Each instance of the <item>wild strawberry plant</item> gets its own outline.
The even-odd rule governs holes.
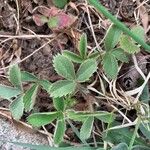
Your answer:
[[[145,142],[142,138],[138,137],[137,138],[138,128],[146,138],[150,140],[150,134],[149,129],[150,125],[146,117],[150,113],[146,112],[145,117],[138,113],[137,121],[134,130],[129,130],[129,128],[122,128],[122,125],[117,121],[113,112],[101,111],[76,111],[71,108],[70,100],[72,102],[77,92],[82,92],[84,86],[83,83],[89,81],[93,75],[99,69],[102,64],[104,72],[108,77],[110,79],[115,79],[118,73],[119,63],[126,63],[129,61],[128,57],[130,54],[134,54],[140,51],[140,44],[146,51],[150,52],[150,47],[145,43],[144,32],[143,28],[141,26],[137,26],[129,30],[125,25],[121,23],[113,16],[96,0],[87,0],[97,9],[101,12],[113,22],[106,35],[104,42],[104,52],[94,51],[93,53],[89,53],[87,47],[87,37],[84,33],[81,37],[78,48],[79,52],[78,54],[65,50],[60,54],[54,55],[53,64],[54,68],[58,75],[59,75],[65,79],[51,83],[46,80],[42,80],[27,72],[21,71],[17,65],[12,66],[9,71],[9,80],[13,86],[0,85],[0,97],[10,101],[10,110],[14,119],[19,120],[22,116],[24,111],[27,112],[33,112],[37,94],[39,88],[45,89],[49,94],[52,100],[55,111],[49,112],[37,112],[30,115],[27,119],[28,123],[37,128],[52,123],[56,123],[53,139],[55,144],[61,144],[68,124],[72,127],[76,135],[83,143],[88,145],[86,140],[90,139],[92,131],[94,127],[94,121],[100,120],[104,128],[102,138],[102,142],[109,143],[116,145],[110,150],[116,150],[125,149],[123,150],[149,149],[149,144]],[[50,28],[57,29],[66,27],[66,25],[62,24],[62,17],[69,17],[65,14],[57,12],[55,15],[53,14],[46,16],[39,16],[35,15],[34,19],[37,24],[41,25],[41,23],[47,23]],[[76,121],[81,122],[82,125],[79,132],[70,121]],[[57,6],[61,8],[68,2],[65,0],[60,2],[53,0],[53,3]],[[149,99],[149,92],[147,87],[146,89],[142,94],[140,98],[143,99]],[[30,88],[25,91],[23,82],[30,82]],[[77,71],[75,70],[74,63],[78,65]],[[96,149],[89,147],[84,147],[84,149]],[[47,8],[47,12],[51,12],[53,11]],[[75,147],[70,147],[68,148],[72,149]],[[101,150],[104,148],[99,148],[97,149]],[[35,145],[36,149],[38,149]]]

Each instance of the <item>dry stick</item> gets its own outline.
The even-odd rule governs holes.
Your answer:
[[[90,15],[89,9],[87,4],[87,0],[85,0],[86,4],[86,6],[88,17],[90,27],[92,32],[93,38],[95,42],[96,46],[97,49],[98,47],[101,51],[101,49],[97,41],[93,27]]]
[[[9,40],[17,38],[18,39],[26,39],[39,38],[53,38],[56,36],[52,34],[53,35],[0,35],[0,38],[8,38],[6,39],[1,42],[0,43],[1,44]]]
[[[149,45],[143,40],[139,37],[130,31],[129,27],[128,29],[127,26],[123,23],[121,22],[115,17],[102,5],[101,4],[98,0],[88,0],[91,5],[92,5],[100,12],[106,17],[109,19],[119,28],[125,33],[132,38],[138,43],[146,50],[144,51],[150,52],[150,45]]]
[[[138,63],[135,55],[132,55],[132,57],[135,67],[138,72],[142,77],[145,81],[146,78],[144,74],[138,65]]]
[[[20,16],[19,11],[20,13],[19,4],[18,0],[15,0],[17,12],[17,19],[15,14],[14,13],[14,18],[16,22],[17,26],[16,30],[16,34],[19,34],[20,25],[19,20]]]

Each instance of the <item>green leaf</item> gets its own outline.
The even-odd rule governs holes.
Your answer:
[[[99,112],[99,115],[96,115],[95,117],[105,123],[110,123],[114,121],[115,117],[115,115],[111,113],[107,112]]]
[[[90,116],[92,117],[88,117],[84,122],[80,130],[80,138],[84,140],[88,139],[90,137],[91,133],[93,127],[94,117]]]
[[[13,65],[9,70],[9,79],[12,84],[16,87],[22,89],[21,76],[21,74],[20,69],[18,65]]]
[[[97,64],[96,60],[92,59],[87,59],[89,60],[84,61],[80,66],[78,70],[76,75],[77,77],[77,81],[80,82],[84,82],[88,80],[89,80],[89,79],[92,75],[95,71],[96,73],[97,68]]]
[[[119,41],[122,31],[115,25],[113,24],[109,29],[107,33],[106,32],[105,42],[104,40],[105,50],[108,51],[109,51],[115,47]]]
[[[59,54],[60,55],[55,56],[53,61],[54,65],[53,65],[55,69],[56,72],[61,76],[69,80],[74,80],[75,78],[75,72],[74,67],[72,63],[68,58],[64,56]]]
[[[29,148],[33,150],[78,150],[76,149],[81,150],[96,150],[94,149],[96,148],[84,146],[76,146],[62,147],[52,147],[44,145],[36,145],[25,143],[17,142],[7,141],[3,141],[6,143],[7,142],[17,145],[27,148]],[[105,150],[102,148],[98,148],[100,149],[96,149],[97,150]]]
[[[131,140],[133,135],[133,131],[129,130],[129,128],[119,128],[121,129],[116,129],[108,130],[108,131],[103,133],[103,139],[106,141],[108,141],[116,145],[117,144],[122,143],[126,143],[128,146]],[[137,136],[134,141],[134,145],[141,145],[145,146],[148,145],[141,137],[137,138]]]
[[[64,119],[60,119],[62,120],[57,120],[56,126],[54,134],[54,142],[55,144],[59,144],[63,139],[63,137],[65,133],[66,128],[66,124]]]
[[[24,106],[26,111],[31,111],[32,110],[35,103],[36,98],[38,89],[38,85],[37,84],[33,84],[31,88],[25,92],[25,94],[23,98]]]
[[[77,103],[77,99],[75,98],[68,98],[70,97],[66,98],[65,99],[64,103],[65,101],[65,107],[69,109],[69,108],[73,108]]]
[[[126,143],[119,143],[119,144],[111,149],[112,150],[128,150],[128,147]]]
[[[57,28],[59,25],[59,19],[56,15],[56,17],[53,17],[49,18],[48,23],[47,23],[49,28],[54,29],[52,28]]]
[[[139,47],[133,42],[133,39],[132,41],[130,37],[126,35],[122,35],[120,39],[120,47],[126,52],[130,54],[132,54],[136,53],[140,51]]]
[[[26,71],[21,71],[21,81],[24,82],[36,82],[38,79],[36,76]]]
[[[149,87],[147,83],[143,90],[141,96],[140,94],[140,98],[139,99],[143,102],[148,103],[150,99],[150,96]]]
[[[104,71],[109,78],[113,79],[117,77],[118,71],[118,63],[115,57],[109,53],[106,53],[103,58],[103,61],[102,62]]]
[[[142,133],[146,138],[147,139],[149,139],[150,141],[150,123],[149,122],[147,123],[141,123],[139,129],[140,127],[140,130]]]
[[[18,97],[13,101],[12,102],[10,105],[10,107],[9,107],[13,117],[15,120],[18,120],[22,117],[24,109],[23,97],[21,96]]]
[[[47,80],[39,80],[38,82],[43,88],[44,89],[47,91],[48,91],[52,84],[53,83],[51,83]]]
[[[126,54],[123,49],[119,48],[115,48],[117,49],[113,49],[111,52],[112,56],[113,54],[115,58],[122,62],[127,62],[125,63],[129,62],[129,60]]]
[[[55,108],[59,111],[64,111],[65,107],[64,99],[62,98],[53,98],[53,104]]]
[[[82,143],[88,146],[88,144],[84,139],[83,141],[80,137],[80,131],[79,133],[78,128],[73,125],[72,120],[71,122],[68,118],[67,121],[71,128],[73,132],[73,134],[74,132],[76,136],[80,139]]]
[[[80,37],[79,47],[78,47],[80,54],[81,58],[85,59],[87,55],[87,38],[86,34],[82,34],[81,39]]]
[[[112,150],[128,150],[128,147],[126,143],[121,143],[111,149]]]
[[[84,122],[87,118],[91,117],[95,117],[100,120],[106,123],[109,123],[114,121],[115,116],[111,113],[110,113],[103,111],[98,111],[91,113],[93,112],[84,112],[76,111],[68,110],[67,113],[68,118],[69,118],[75,121],[80,121]]]
[[[37,127],[38,127],[49,124],[50,123],[54,120],[59,116],[59,113],[57,112],[48,112],[44,113],[35,113],[30,115],[27,119],[27,120],[32,126]]]
[[[2,85],[0,83],[0,97],[4,99],[10,100],[12,98],[17,96],[18,95],[22,93],[23,92],[19,89],[8,86]]]
[[[59,80],[61,81],[58,81],[52,84],[51,88],[50,88],[49,92],[51,95],[51,96],[55,98],[58,97],[67,96],[65,95],[70,94],[75,91],[76,87],[76,83],[73,81],[63,80]]]
[[[131,29],[132,30],[130,31],[139,37],[144,41],[145,41],[145,32],[143,28],[144,27],[137,25],[139,26],[135,26],[135,27]]]
[[[74,53],[66,50],[64,51],[63,52],[64,57],[65,56],[72,61],[76,63],[82,63],[83,61],[83,59],[81,57]]]
[[[100,56],[100,52],[96,51],[95,51],[91,53],[86,57],[89,59],[96,59]]]
[[[64,7],[68,2],[68,0],[52,0],[53,4],[57,7],[60,8],[64,8]]]
[[[150,147],[138,145],[136,145],[132,147],[132,150],[150,150]]]

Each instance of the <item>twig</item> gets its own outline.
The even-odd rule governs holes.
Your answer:
[[[50,34],[52,35],[39,35],[35,34],[37,35],[0,35],[0,38],[8,38],[0,42],[0,44],[5,43],[5,42],[10,40],[18,38],[16,39],[28,39],[39,38],[37,39],[44,38],[53,38],[57,35]]]
[[[136,55],[132,55],[132,58],[136,69],[145,81],[146,77],[140,68],[139,68],[137,60],[135,56]]]

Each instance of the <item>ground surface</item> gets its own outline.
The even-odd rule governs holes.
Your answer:
[[[39,145],[41,144],[46,145],[48,144],[46,137],[41,134],[34,132],[33,131],[26,128],[22,128],[18,126],[17,126],[11,122],[4,118],[0,118],[0,149],[3,150],[28,150],[28,148],[23,148],[20,146],[15,145],[7,142],[8,141],[14,141],[23,143],[27,143]]]

